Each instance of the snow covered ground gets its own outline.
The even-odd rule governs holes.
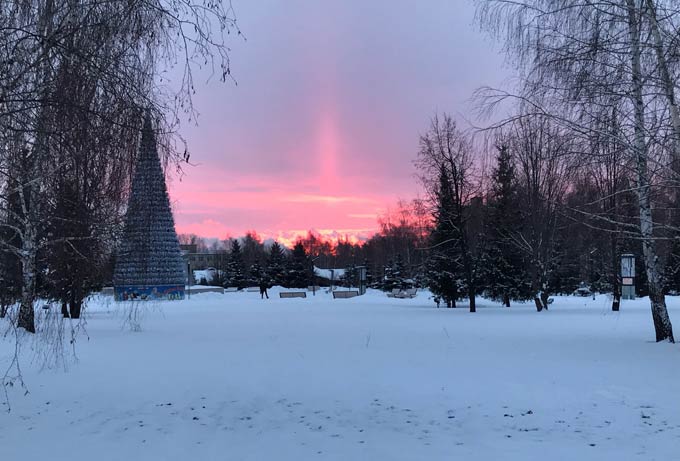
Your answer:
[[[655,344],[647,299],[624,301],[621,313],[611,313],[606,297],[590,298],[557,297],[548,312],[538,314],[530,305],[505,309],[483,300],[475,315],[464,309],[435,309],[425,292],[412,299],[393,299],[375,291],[358,298],[333,300],[326,292],[304,299],[279,299],[275,288],[266,301],[256,293],[201,294],[184,301],[142,305],[141,332],[123,326],[131,305],[99,300],[91,304],[87,316],[87,337],[79,335],[76,361],[67,368],[42,371],[30,348],[23,349],[24,376],[30,392],[26,397],[17,386],[9,390],[12,412],[0,411],[0,460],[19,460],[450,460],[657,460],[680,459],[680,345]],[[5,370],[14,347],[9,337],[0,342],[0,364]],[[680,298],[669,298],[672,319],[680,336]]]

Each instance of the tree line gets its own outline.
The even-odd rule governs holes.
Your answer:
[[[345,237],[333,242],[312,231],[297,239],[293,246],[289,248],[277,241],[265,241],[254,231],[248,231],[244,237],[213,241],[191,234],[179,234],[180,243],[195,245],[198,252],[212,254],[211,262],[214,273],[203,282],[222,286],[243,288],[257,285],[261,282],[291,288],[305,288],[313,284],[330,285],[331,281],[314,275],[313,267],[325,269],[339,269],[332,282],[343,287],[347,285],[358,286],[357,269],[360,265],[366,268],[367,286],[378,289],[391,289],[406,286],[424,286],[423,275],[420,270],[427,256],[423,250],[429,226],[429,216],[421,201],[409,202],[400,202],[395,211],[387,213],[379,219],[380,230],[365,242],[354,243]]]
[[[613,202],[609,195],[612,185],[611,169],[621,168],[619,163],[604,164],[583,158],[591,152],[586,144],[580,151],[575,137],[562,130],[546,117],[520,117],[493,132],[490,140],[476,146],[470,132],[459,129],[452,117],[446,114],[432,118],[430,129],[421,137],[421,146],[417,163],[431,204],[433,223],[428,242],[428,257],[424,268],[428,287],[450,308],[459,300],[467,299],[470,310],[475,312],[475,297],[482,296],[496,300],[509,307],[512,301],[532,301],[539,312],[548,308],[550,294],[571,294],[583,284],[593,292],[612,293],[612,309],[619,310],[621,294],[620,255],[626,253],[635,255],[639,270],[635,281],[638,295],[648,295],[650,288],[645,275],[641,238],[623,228],[610,228],[600,223],[604,215],[634,223],[637,209],[629,172],[619,172],[614,180],[621,191]],[[672,277],[665,277],[663,290],[667,291],[680,289]]]

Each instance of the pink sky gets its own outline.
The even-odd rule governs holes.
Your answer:
[[[248,40],[232,40],[232,69],[238,85],[210,80],[198,86],[194,105],[200,114],[198,125],[188,124],[180,130],[188,142],[194,167],[187,167],[184,178],[174,178],[170,185],[178,232],[210,237],[241,236],[248,230],[287,241],[312,229],[329,236],[368,236],[377,229],[377,216],[400,198],[409,199],[418,195],[420,189],[412,162],[416,157],[419,133],[425,129],[429,118],[438,110],[458,114],[461,121],[468,111],[470,94],[479,86],[501,84],[500,58],[472,23],[474,8],[466,1],[430,0],[426,2],[342,0],[325,2],[261,0],[257,2],[233,0],[240,26]]]

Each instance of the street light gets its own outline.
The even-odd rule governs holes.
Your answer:
[[[192,278],[193,280],[191,269],[191,264],[189,260],[187,263],[187,273],[188,283],[188,287],[187,294],[189,300],[190,298],[191,292]]]
[[[316,257],[311,259],[312,269],[312,278],[311,280],[312,284],[312,288],[313,296],[315,296],[315,267],[314,262],[322,256],[320,255]]]

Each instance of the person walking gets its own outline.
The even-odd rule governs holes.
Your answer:
[[[260,282],[259,286],[261,297],[261,299],[264,299],[265,295],[267,299],[269,299],[267,291],[268,287],[267,285],[268,285],[264,279],[261,279]]]

